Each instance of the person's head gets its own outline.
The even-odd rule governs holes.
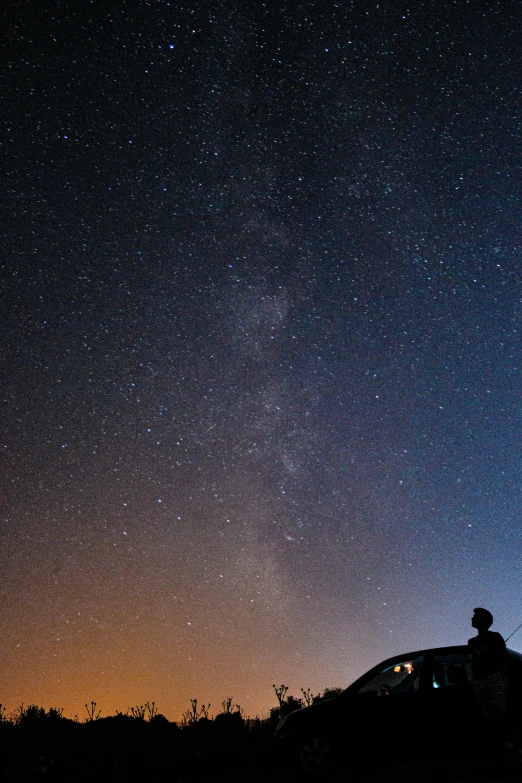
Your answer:
[[[471,623],[472,627],[476,628],[479,631],[484,630],[488,630],[493,623],[493,617],[491,613],[487,610],[483,608],[475,608]]]

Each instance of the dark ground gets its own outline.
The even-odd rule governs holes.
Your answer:
[[[18,722],[0,721],[0,780],[21,783],[44,781],[51,783],[141,783],[145,781],[168,781],[172,783],[298,783],[306,779],[296,772],[288,757],[277,752],[273,742],[273,725],[268,721],[245,722],[237,713],[218,720],[201,720],[183,729],[159,716],[150,721],[122,715],[80,723],[36,709],[28,710]],[[519,783],[522,778],[522,761],[514,750],[477,758],[443,759],[436,753],[404,764],[381,756],[377,747],[375,754],[355,770],[337,775],[332,783],[376,781],[467,783]]]

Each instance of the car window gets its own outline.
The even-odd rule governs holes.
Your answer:
[[[433,659],[432,680],[432,687],[436,689],[441,688],[469,688],[471,681],[471,657],[469,653],[456,653],[454,654],[435,655]]]
[[[386,696],[395,694],[417,692],[419,685],[419,681],[423,658],[419,657],[414,659],[399,660],[385,667],[379,672],[369,681],[364,684],[356,693],[363,694],[373,693],[379,696]]]

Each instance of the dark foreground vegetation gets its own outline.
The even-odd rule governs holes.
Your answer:
[[[246,718],[241,709],[231,698],[224,701],[220,712],[213,718],[209,717],[209,705],[200,705],[194,699],[179,724],[170,721],[157,711],[154,703],[131,708],[126,712],[103,718],[94,701],[86,705],[85,720],[65,718],[59,709],[46,710],[34,705],[20,707],[14,714],[8,716],[0,704],[0,781],[52,781],[58,783],[71,783],[167,781],[171,783],[201,783],[250,781],[257,783],[289,779],[273,749],[273,737],[275,726],[281,716],[306,704],[335,695],[339,689],[327,689],[322,696],[316,697],[304,690],[300,699],[287,695],[288,688],[283,685],[274,689],[279,703],[266,719]]]
[[[238,712],[217,717],[213,720],[202,718],[193,724],[179,726],[158,715],[149,720],[131,715],[119,715],[91,720],[81,723],[64,718],[56,711],[29,707],[17,722],[3,721],[0,725],[0,740],[3,780],[24,781],[50,780],[62,783],[102,781],[193,781],[258,780],[261,774],[270,772],[270,752],[273,729],[269,721],[245,721]]]

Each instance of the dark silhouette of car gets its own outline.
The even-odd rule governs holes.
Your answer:
[[[276,748],[283,757],[296,763],[302,772],[311,777],[327,777],[339,769],[369,769],[397,760],[433,759],[463,757],[476,758],[504,745],[513,726],[522,723],[522,655],[508,649],[508,717],[485,717],[477,703],[472,690],[470,653],[467,646],[452,646],[412,652],[390,658],[375,666],[335,697],[291,712],[280,720],[275,731]]]

